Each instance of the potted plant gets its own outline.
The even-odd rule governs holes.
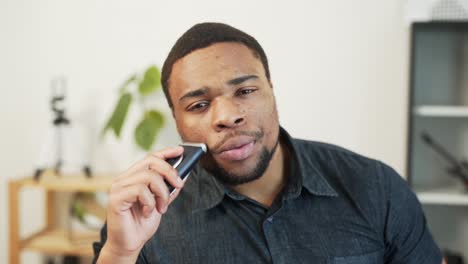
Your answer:
[[[143,109],[142,117],[134,129],[134,138],[138,147],[146,151],[150,150],[153,145],[156,141],[159,132],[165,123],[165,118],[163,113],[157,109],[149,107],[145,102],[161,88],[160,76],[160,71],[158,67],[154,65],[150,65],[142,74],[134,74],[123,83],[119,90],[120,94],[119,98],[113,112],[102,131],[102,137],[109,131],[112,131],[117,138],[120,138],[122,129],[125,123],[130,107],[135,104],[139,104]]]

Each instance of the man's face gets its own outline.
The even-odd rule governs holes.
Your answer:
[[[170,81],[169,93],[173,104],[173,112],[179,133],[185,142],[202,142],[208,145],[209,152],[203,161],[203,166],[228,184],[241,184],[255,179],[261,176],[268,165],[278,140],[279,128],[278,116],[273,91],[270,83],[265,76],[265,71],[261,62],[250,49],[241,44],[230,42],[222,42],[195,51],[177,61],[173,66]]]

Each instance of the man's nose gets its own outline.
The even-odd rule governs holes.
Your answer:
[[[224,98],[218,98],[212,102],[213,120],[213,125],[216,130],[219,131],[230,128],[234,128],[243,125],[245,121],[245,112],[240,108],[242,107],[231,100]]]

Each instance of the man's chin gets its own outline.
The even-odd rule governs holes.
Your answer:
[[[231,162],[225,162],[224,160],[220,162],[214,162],[209,166],[204,167],[215,177],[219,180],[225,184],[233,186],[247,183],[259,179],[263,175],[266,170],[268,166],[272,156],[272,152],[268,151],[266,148],[262,148],[261,152],[256,160],[252,160],[251,158],[241,161]]]
[[[239,171],[227,170],[223,168],[219,167],[215,170],[211,172],[215,178],[216,178],[223,183],[227,185],[234,186],[252,182],[260,178],[264,174],[259,174],[254,172],[254,170],[250,171],[244,171],[246,170]]]
[[[222,159],[216,158],[214,162],[216,166],[225,170],[237,175],[245,175],[250,174],[250,172],[254,170],[258,163],[260,159],[260,154],[262,153],[260,153],[256,156],[251,156],[245,159],[239,160],[234,160]]]

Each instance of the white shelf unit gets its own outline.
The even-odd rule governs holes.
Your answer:
[[[429,228],[435,240],[442,249],[460,253],[468,263],[468,193],[465,189],[461,180],[452,176],[447,170],[453,166],[447,159],[423,140],[423,135],[428,135],[448,152],[459,162],[463,159],[468,159],[468,22],[447,22],[428,22],[414,23],[411,28],[412,33],[411,46],[410,98],[409,105],[407,178],[423,206]]]
[[[423,117],[441,117],[464,118],[464,117],[468,118],[468,106],[459,106],[439,105],[422,105],[414,108],[414,114]]]
[[[468,206],[468,192],[458,187],[450,187],[433,189],[421,190],[416,190],[416,195],[417,193],[418,198],[422,204],[431,205],[436,205],[459,206]]]

